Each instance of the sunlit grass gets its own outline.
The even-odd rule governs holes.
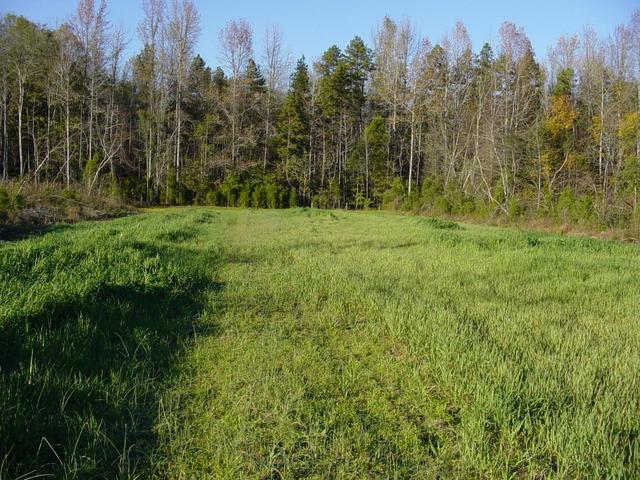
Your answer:
[[[639,357],[640,255],[636,245],[469,225],[389,214],[307,210],[263,211],[191,208],[157,211],[101,224],[85,224],[0,248],[2,336],[0,403],[3,413],[1,436],[5,477],[33,471],[90,477],[99,475],[183,478],[500,478],[519,477],[594,478],[640,477],[640,400]]]

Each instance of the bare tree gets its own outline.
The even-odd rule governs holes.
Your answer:
[[[424,74],[428,63],[428,56],[431,50],[431,45],[428,39],[425,38],[420,41],[411,61],[408,72],[409,94],[407,98],[406,108],[410,115],[410,144],[408,186],[408,194],[411,195],[413,182],[414,160],[416,149],[419,159],[420,155],[420,145],[421,135],[417,131],[423,119],[422,118],[427,101],[426,94],[427,93]],[[416,175],[416,182],[420,176]]]
[[[8,29],[7,34],[7,52],[8,62],[15,76],[18,92],[18,104],[17,112],[18,120],[17,131],[19,154],[19,175],[23,176],[25,172],[25,167],[23,147],[23,120],[25,97],[25,90],[27,82],[36,72],[38,65],[38,50],[37,46],[38,40],[35,25],[22,17],[18,17]]]
[[[636,112],[640,117],[640,7],[633,12],[628,29],[630,33],[631,47],[631,53],[633,60],[634,73],[635,73],[634,81],[637,89],[637,95],[636,93],[637,101]],[[640,138],[637,139],[636,146],[636,156],[640,163]]]
[[[442,41],[442,46],[445,52],[444,84],[443,101],[444,120],[440,122],[445,165],[445,185],[457,177],[459,172],[464,166],[464,161],[468,151],[472,120],[470,115],[473,90],[472,85],[472,57],[471,42],[466,27],[461,22],[457,22],[452,32],[444,37]]]
[[[253,35],[251,26],[244,20],[230,20],[220,32],[221,53],[223,62],[229,74],[229,93],[228,104],[225,109],[231,128],[231,163],[233,167],[237,167],[238,159],[239,138],[242,128],[243,109],[241,105],[241,100],[247,79],[243,75],[247,68],[248,63],[253,55],[252,37]]]
[[[2,179],[7,181],[9,174],[8,170],[9,166],[9,144],[8,128],[7,124],[8,118],[7,112],[8,108],[8,95],[9,91],[8,76],[9,63],[8,52],[8,40],[7,23],[3,19],[0,23],[0,83],[2,103]]]
[[[165,0],[143,0],[143,8],[144,16],[138,27],[138,34],[144,46],[142,56],[144,75],[143,81],[148,95],[147,113],[144,137],[144,141],[146,193],[147,201],[151,196],[150,190],[152,178],[155,178],[155,188],[159,188],[159,171],[153,166],[154,158],[162,156],[161,139],[162,134],[161,123],[162,116],[160,104],[160,77],[161,73],[160,62],[162,33],[164,29],[165,11],[166,7]]]
[[[70,169],[71,161],[71,111],[72,93],[71,78],[73,65],[77,57],[77,40],[67,23],[56,30],[56,35],[58,46],[58,53],[54,69],[57,82],[57,92],[59,101],[61,101],[64,112],[64,167],[66,185],[69,186],[71,177]]]
[[[568,69],[576,70],[578,59],[578,52],[580,45],[579,40],[577,35],[573,35],[569,37],[560,36],[554,46],[548,49],[549,76],[548,77],[551,82],[555,81],[560,71]]]
[[[284,52],[283,45],[282,34],[279,28],[272,24],[265,29],[263,59],[263,70],[265,75],[266,85],[266,93],[264,119],[264,129],[263,170],[267,168],[269,145],[270,140],[274,134],[274,123],[272,119],[274,107],[274,100],[279,99],[283,94],[285,90],[291,64],[291,58],[289,54]]]
[[[75,16],[71,19],[70,24],[81,45],[81,52],[84,60],[83,65],[84,75],[88,80],[88,88],[89,92],[88,105],[87,148],[88,160],[93,160],[94,128],[94,115],[97,98],[101,94],[102,82],[101,74],[105,64],[105,49],[109,27],[109,23],[107,19],[107,13],[106,0],[101,0],[97,6],[94,0],[80,0],[77,9]],[[79,150],[78,161],[79,170],[83,168],[82,155],[82,146]]]
[[[178,179],[181,165],[182,109],[182,97],[186,82],[189,64],[200,32],[199,15],[193,2],[189,0],[173,0],[165,30],[165,45],[167,49],[167,57],[170,62],[171,70],[175,84],[175,128],[174,132],[175,142],[175,161],[176,179]]]
[[[408,19],[399,24],[390,18],[386,16],[381,24],[374,30],[374,51],[376,66],[372,81],[372,85],[374,92],[388,107],[391,111],[391,127],[394,132],[398,122],[398,117],[402,105],[406,103],[408,70],[411,56],[416,45],[416,34],[413,26]]]

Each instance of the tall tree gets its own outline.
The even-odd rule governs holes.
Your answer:
[[[295,189],[300,189],[303,193],[308,195],[308,180],[305,176],[304,167],[304,161],[308,152],[310,129],[310,122],[309,113],[311,97],[311,87],[308,67],[304,58],[299,59],[291,78],[291,85],[280,114],[277,129],[277,135],[278,153],[281,161],[280,168],[289,186]]]
[[[253,34],[251,26],[243,19],[229,21],[220,32],[220,40],[223,60],[228,72],[228,79],[229,83],[227,103],[224,110],[230,125],[230,158],[232,168],[238,168],[240,160],[239,156],[240,138],[242,134],[244,112],[243,99],[247,90],[247,77],[243,74],[246,72],[249,61],[253,58]]]
[[[199,15],[195,6],[191,0],[173,0],[171,6],[166,25],[165,40],[166,56],[170,62],[170,70],[175,83],[174,94],[175,112],[174,116],[175,128],[174,132],[175,142],[175,171],[176,181],[179,181],[179,174],[182,163],[182,137],[183,111],[182,104],[189,66],[193,55],[193,51],[200,32]]]

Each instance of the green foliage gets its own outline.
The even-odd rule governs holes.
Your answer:
[[[509,214],[509,217],[513,219],[519,217],[523,213],[523,209],[521,201],[516,195],[510,197],[507,203],[507,210]]]
[[[278,207],[278,189],[276,183],[270,182],[265,185],[264,190],[266,206],[268,208],[274,209]]]
[[[13,209],[11,198],[7,189],[0,187],[0,222],[4,222],[4,221],[8,220],[10,214]]]
[[[356,210],[361,209],[368,209],[371,205],[371,199],[367,198],[362,191],[358,190],[354,198],[354,206]]]
[[[392,182],[390,188],[383,193],[382,198],[382,203],[385,208],[391,208],[398,209],[402,203],[405,193],[405,188],[404,184],[401,179],[395,178]]]
[[[434,218],[428,218],[424,219],[420,219],[420,223],[425,224],[433,228],[443,230],[456,230],[461,229],[461,226],[456,222],[444,219]]]
[[[99,162],[98,154],[96,154],[86,162],[83,170],[82,177],[83,182],[90,183],[95,175]]]
[[[551,92],[553,96],[571,96],[573,91],[574,85],[574,81],[575,75],[573,69],[568,68],[560,71],[557,77],[556,82]]]
[[[449,201],[446,197],[442,196],[443,197],[437,197],[433,202],[432,207],[430,211],[435,214],[447,214],[451,213],[452,207]]]
[[[216,191],[208,191],[205,196],[204,199],[204,203],[205,205],[214,206],[219,204],[219,199]]]
[[[251,188],[249,184],[245,183],[240,191],[237,202],[236,206],[243,208],[251,207]]]
[[[574,202],[574,195],[572,189],[567,187],[561,191],[557,201],[556,214],[559,220],[567,224],[571,219]]]
[[[634,156],[628,156],[625,160],[622,171],[620,176],[621,180],[621,185],[624,193],[629,197],[635,198],[637,194],[637,190],[640,185],[640,160]]]
[[[561,191],[556,204],[556,215],[558,220],[566,224],[575,224],[592,225],[596,222],[594,210],[594,201],[592,196],[588,194],[583,194],[579,196],[575,195],[572,189],[567,187]]]
[[[279,115],[279,121],[277,127],[278,133],[276,141],[280,158],[286,161],[292,157],[304,157],[308,143],[309,125],[308,113],[310,97],[310,82],[308,68],[303,56],[298,62],[295,70],[291,78],[291,86]]]
[[[371,178],[373,195],[378,201],[382,199],[384,193],[388,188],[389,179],[387,175],[386,169],[388,158],[388,154],[387,150],[389,139],[387,128],[384,120],[381,116],[376,115],[367,126],[365,130],[365,140]],[[386,203],[383,199],[383,203]]]
[[[222,194],[226,200],[226,206],[236,206],[236,200],[239,187],[239,179],[238,175],[232,172],[228,172],[223,181],[220,185],[220,190]]]
[[[294,188],[290,188],[289,192],[288,205],[289,208],[294,208],[298,206],[298,198],[296,190]]]
[[[261,184],[258,184],[253,187],[251,198],[251,206],[255,208],[261,208],[265,207],[265,200],[264,189]]]

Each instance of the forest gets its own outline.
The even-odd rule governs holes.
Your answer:
[[[606,35],[588,26],[574,35],[560,36],[546,52],[536,51],[522,27],[504,21],[493,43],[472,46],[470,31],[459,21],[441,38],[427,38],[411,20],[380,15],[369,36],[330,46],[317,58],[291,56],[284,31],[273,25],[259,32],[242,18],[223,22],[215,45],[198,41],[207,27],[193,0],[142,0],[137,32],[117,28],[105,0],[72,0],[74,12],[56,28],[2,11],[0,23],[0,480],[61,479],[524,479],[640,478],[640,209],[640,9]],[[478,6],[499,22],[503,9],[484,3]],[[203,60],[214,48],[219,53],[212,65]],[[437,16],[460,6],[438,5]]]
[[[503,22],[494,45],[473,46],[465,26],[458,21],[443,39],[428,39],[407,19],[384,18],[373,28],[370,43],[357,36],[346,45],[331,45],[317,60],[290,58],[283,33],[275,25],[262,32],[261,51],[253,50],[254,29],[244,19],[230,20],[219,33],[220,65],[207,65],[195,49],[202,28],[207,28],[191,0],[143,0],[144,17],[136,32],[143,48],[128,59],[126,38],[134,34],[112,26],[105,0],[80,0],[75,13],[56,29],[7,13],[0,22],[1,178],[0,202],[5,209],[20,203],[20,190],[45,185],[147,205],[205,205],[277,208],[299,206],[354,209],[389,208],[478,217],[537,218],[610,227],[632,227],[640,223],[637,205],[640,169],[640,10],[604,38],[588,27],[574,36],[561,36],[547,52],[534,52],[526,33],[512,22]]]

